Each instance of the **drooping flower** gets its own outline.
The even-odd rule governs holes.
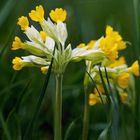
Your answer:
[[[120,74],[117,76],[117,84],[122,88],[126,88],[128,86],[129,82],[130,74],[126,72],[124,72]]]
[[[22,43],[20,38],[16,36],[14,42],[13,42],[11,50],[17,50],[23,48],[23,43]]]
[[[140,75],[139,72],[139,65],[138,61],[136,61],[131,65],[133,66],[129,67],[129,71],[135,75],[135,76],[139,76]]]

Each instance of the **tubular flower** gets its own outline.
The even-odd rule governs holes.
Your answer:
[[[91,93],[89,96],[89,105],[93,106],[94,105],[98,103],[100,103],[100,97],[96,94]]]
[[[140,75],[139,72],[139,66],[138,61],[135,61],[132,65],[132,66],[127,69],[136,76],[139,76]]]
[[[40,23],[44,21],[44,10],[42,6],[40,5],[35,7],[37,8],[36,9],[31,11],[29,14],[29,16],[33,21],[40,22]]]
[[[126,44],[122,39],[121,35],[116,31],[115,30],[114,32],[112,27],[108,25],[106,28],[106,37],[109,37],[113,39],[114,44],[117,44],[117,48],[118,50],[122,50],[126,48]]]
[[[25,31],[28,29],[29,23],[28,18],[24,16],[22,16],[18,19],[18,23],[17,23],[21,28],[24,32]]]
[[[103,52],[104,52],[106,56],[109,60],[114,61],[117,57],[118,59],[118,54],[117,45],[115,44],[114,43],[112,39],[113,38],[107,37],[106,38],[102,38],[100,43],[100,47]]]
[[[15,57],[12,62],[13,66],[13,69],[16,70],[21,70],[23,67],[22,59],[18,57]]]
[[[127,87],[129,82],[130,74],[126,72],[122,72],[124,73],[119,74],[117,78],[117,84],[120,86],[118,87],[125,88]]]
[[[64,22],[66,19],[67,14],[66,10],[61,9],[63,8],[56,8],[55,10],[51,10],[50,14],[49,14],[52,20],[57,23],[57,22],[61,22],[59,21]]]
[[[23,48],[23,43],[22,43],[20,38],[16,36],[14,41],[13,42],[11,50],[17,50]]]

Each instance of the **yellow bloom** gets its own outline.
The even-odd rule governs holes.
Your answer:
[[[23,67],[22,59],[18,57],[15,57],[12,61],[14,71],[15,70],[21,70]]]
[[[122,72],[124,73],[119,74],[117,78],[117,82],[120,87],[122,88],[126,88],[128,86],[130,74],[126,72]]]
[[[106,38],[102,38],[100,44],[100,46],[99,46],[103,52],[104,52],[106,56],[109,60],[114,61],[118,56],[117,44],[115,43],[114,42],[112,38],[110,37],[104,37]]]
[[[41,67],[41,71],[43,74],[47,74],[48,70],[48,67]]]
[[[47,35],[46,32],[42,31],[40,31],[40,35],[43,41],[45,42],[46,40]]]
[[[22,48],[23,46],[23,45],[19,37],[16,36],[14,41],[13,41],[11,50],[17,50]]]
[[[121,102],[124,103],[125,103],[126,100],[128,96],[128,94],[124,92],[120,93],[119,92]]]
[[[131,65],[133,66],[129,67],[129,71],[135,75],[135,76],[139,76],[140,75],[139,72],[139,65],[138,61],[136,61]]]
[[[23,16],[22,16],[18,19],[18,23],[17,23],[21,28],[23,31],[26,31],[29,25],[29,22],[27,17]]]
[[[35,7],[37,8],[35,10],[31,10],[30,14],[29,12],[29,17],[34,21],[39,22],[43,22],[44,20],[44,10],[42,6],[40,5]]]
[[[86,46],[84,43],[82,43],[78,45],[77,48],[82,48]]]
[[[91,93],[89,96],[89,103],[91,106],[96,104],[100,102],[100,97],[98,95]]]
[[[87,49],[92,49],[93,48],[95,43],[96,43],[96,40],[91,40],[87,45]]]
[[[112,63],[107,66],[108,67],[112,68],[122,65],[126,63],[125,58],[123,56],[121,57],[117,60],[116,60]]]
[[[126,48],[126,44],[122,39],[121,35],[116,31],[113,31],[113,28],[111,26],[107,26],[106,29],[106,37],[109,37],[113,39],[114,44],[118,45],[117,46],[117,49],[120,50],[125,49]]]
[[[67,13],[65,9],[64,11],[62,8],[56,8],[55,10],[51,10],[50,14],[49,14],[52,20],[57,23],[58,22],[60,21],[63,22],[66,20]]]

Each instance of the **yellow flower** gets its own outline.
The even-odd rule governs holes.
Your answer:
[[[140,75],[139,72],[139,65],[138,61],[136,61],[131,65],[133,66],[129,67],[129,71],[135,75],[135,76],[139,76]]]
[[[81,43],[76,47],[79,48],[84,48],[86,46],[85,43]]]
[[[96,104],[100,102],[100,97],[98,95],[91,93],[89,96],[89,105],[91,105],[91,106]]]
[[[17,50],[22,48],[23,46],[23,45],[19,37],[16,36],[14,41],[13,41],[11,50]]]
[[[118,56],[117,44],[115,43],[114,42],[112,38],[110,37],[104,37],[106,38],[102,38],[100,44],[100,46],[99,46],[103,52],[104,52],[106,56],[109,60],[114,61]]]
[[[124,103],[125,103],[126,100],[128,96],[129,95],[125,92],[121,92],[120,94],[119,92],[121,102]]]
[[[95,43],[96,43],[96,40],[91,40],[87,45],[87,49],[92,49],[93,48]]]
[[[44,10],[42,6],[40,5],[38,6],[36,6],[36,10],[31,10],[31,13],[30,11],[29,16],[33,21],[40,22],[40,23],[44,21]]]
[[[112,63],[107,66],[108,67],[112,68],[122,65],[126,63],[125,58],[123,56],[121,57],[117,60],[116,60]]]
[[[47,35],[46,32],[42,31],[40,31],[40,35],[43,41],[45,42],[46,40]]]
[[[117,82],[119,86],[119,87],[124,88],[126,88],[128,86],[130,74],[126,72],[122,72],[124,73],[119,74],[117,78]]]
[[[12,61],[14,71],[15,70],[21,70],[23,67],[22,59],[18,57],[15,57]]]
[[[23,16],[22,16],[18,19],[18,23],[17,23],[21,28],[23,31],[26,31],[29,25],[29,22],[27,17]]]
[[[113,31],[113,28],[111,26],[107,26],[106,29],[106,37],[111,37],[113,40],[114,44],[117,44],[117,48],[118,50],[122,50],[126,48],[126,44],[122,39],[121,35],[116,31]]]
[[[55,10],[51,10],[50,14],[49,14],[52,20],[57,23],[58,22],[60,21],[63,22],[66,20],[67,13],[65,9],[64,11],[62,8],[56,8]]]
[[[48,67],[41,67],[41,71],[43,74],[47,74],[48,70]]]

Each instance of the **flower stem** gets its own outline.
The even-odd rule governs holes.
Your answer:
[[[63,75],[59,74],[61,75],[56,75],[56,88],[55,103],[55,107],[54,114],[55,112],[54,121],[54,140],[59,140],[63,139],[61,137],[61,130],[62,130],[61,126],[62,112],[62,87]]]
[[[89,123],[90,113],[89,99],[89,92],[88,87],[85,87],[85,97],[84,110],[83,126],[82,140],[87,140],[88,138]]]
[[[89,77],[87,73],[85,74],[84,85],[85,98],[84,105],[84,110],[83,125],[82,140],[87,140],[88,138],[89,125],[90,115],[90,111],[89,100],[89,96],[91,88],[89,82]]]

